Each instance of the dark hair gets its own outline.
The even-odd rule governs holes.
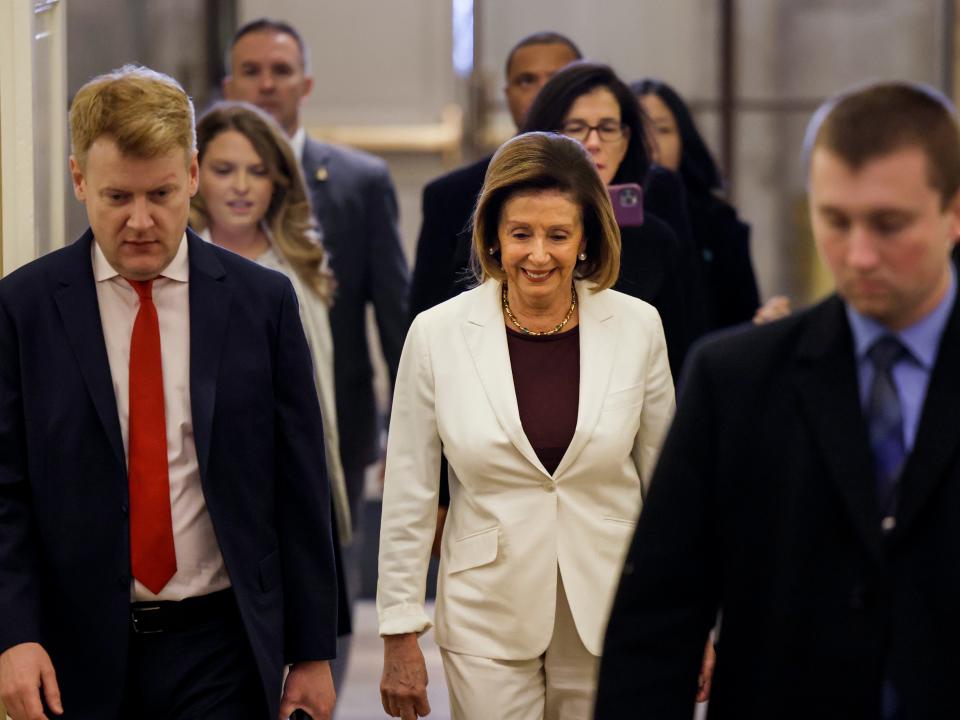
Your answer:
[[[830,99],[816,112],[808,127],[805,145],[808,163],[813,151],[821,147],[835,154],[855,171],[871,160],[908,147],[919,147],[927,157],[929,184],[940,192],[943,206],[947,205],[960,188],[960,132],[957,125],[955,108],[947,98],[934,88],[919,83],[897,82],[882,82],[852,90]]]
[[[694,122],[692,115],[686,103],[672,87],[663,81],[651,78],[645,78],[630,84],[631,88],[637,96],[656,95],[665,104],[672,114],[677,126],[681,143],[680,163],[678,171],[687,189],[701,194],[722,190],[723,180],[718,168]]]
[[[631,182],[643,184],[650,165],[651,150],[648,132],[648,122],[636,96],[609,66],[585,61],[575,61],[557,72],[541,89],[528,113],[522,131],[559,131],[567,113],[577,99],[599,87],[604,87],[612,93],[619,104],[622,123],[630,130],[627,150],[611,184]]]
[[[531,34],[526,36],[516,43],[511,49],[507,57],[505,64],[505,76],[509,78],[511,65],[515,55],[520,49],[533,45],[540,45],[561,44],[567,46],[573,54],[575,59],[581,59],[582,55],[579,49],[571,39],[566,36],[554,31],[544,31]]]
[[[490,276],[503,282],[505,274],[494,254],[488,252],[499,243],[498,231],[502,209],[509,199],[521,193],[555,190],[568,195],[581,210],[587,258],[577,264],[575,276],[593,281],[597,290],[612,287],[618,278],[621,246],[620,233],[607,192],[584,148],[575,140],[554,133],[534,132],[519,135],[503,144],[491,159],[473,217],[472,262],[475,274],[481,281]]]
[[[296,43],[300,52],[302,64],[305,71],[309,69],[309,52],[299,32],[290,24],[284,21],[265,17],[261,17],[250,21],[244,24],[236,30],[230,45],[231,52],[241,38],[249,34],[261,32],[273,32],[289,35]],[[230,58],[228,55],[226,67],[231,68]]]

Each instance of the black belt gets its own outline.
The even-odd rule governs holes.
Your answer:
[[[228,616],[228,613],[237,611],[234,595],[230,588],[207,595],[189,598],[179,601],[136,602],[130,605],[131,629],[136,634],[153,634],[174,631],[201,625]]]

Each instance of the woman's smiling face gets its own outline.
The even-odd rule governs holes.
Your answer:
[[[543,308],[554,304],[563,305],[569,303],[570,289],[579,253],[584,251],[586,244],[583,234],[582,210],[568,194],[555,190],[520,192],[510,197],[503,205],[498,226],[498,237],[501,262],[508,279],[511,303],[518,302],[529,307]]]

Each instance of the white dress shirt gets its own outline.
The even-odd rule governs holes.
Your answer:
[[[290,137],[289,141],[295,157],[298,161],[302,162],[305,145],[307,137],[305,128],[301,126],[297,130],[294,135]]]
[[[221,590],[231,586],[203,494],[193,432],[190,389],[190,339],[188,247],[185,234],[174,259],[152,285],[152,293],[159,320],[171,506],[177,571],[159,594],[154,594],[138,581],[132,580],[131,594],[134,600],[180,600]],[[130,342],[135,318],[139,309],[139,300],[135,290],[108,262],[98,244],[94,241],[91,252],[101,321],[116,401],[125,455],[128,451]]]

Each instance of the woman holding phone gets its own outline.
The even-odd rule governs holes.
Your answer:
[[[657,309],[662,318],[673,375],[678,377],[689,343],[699,334],[700,324],[697,318],[702,311],[699,289],[700,282],[687,247],[678,238],[677,228],[689,230],[682,187],[673,175],[662,170],[651,172],[651,156],[645,119],[636,97],[607,65],[579,61],[569,65],[555,74],[542,88],[527,116],[524,130],[557,132],[580,142],[587,151],[603,183],[608,186],[638,185],[646,197],[642,224],[621,224],[622,245],[621,270],[615,289],[647,301]],[[620,194],[614,192],[614,203],[620,205],[620,219],[626,216]],[[662,206],[673,221],[669,225],[657,215]],[[663,192],[663,185],[673,189]],[[654,183],[657,189],[647,191]]]

